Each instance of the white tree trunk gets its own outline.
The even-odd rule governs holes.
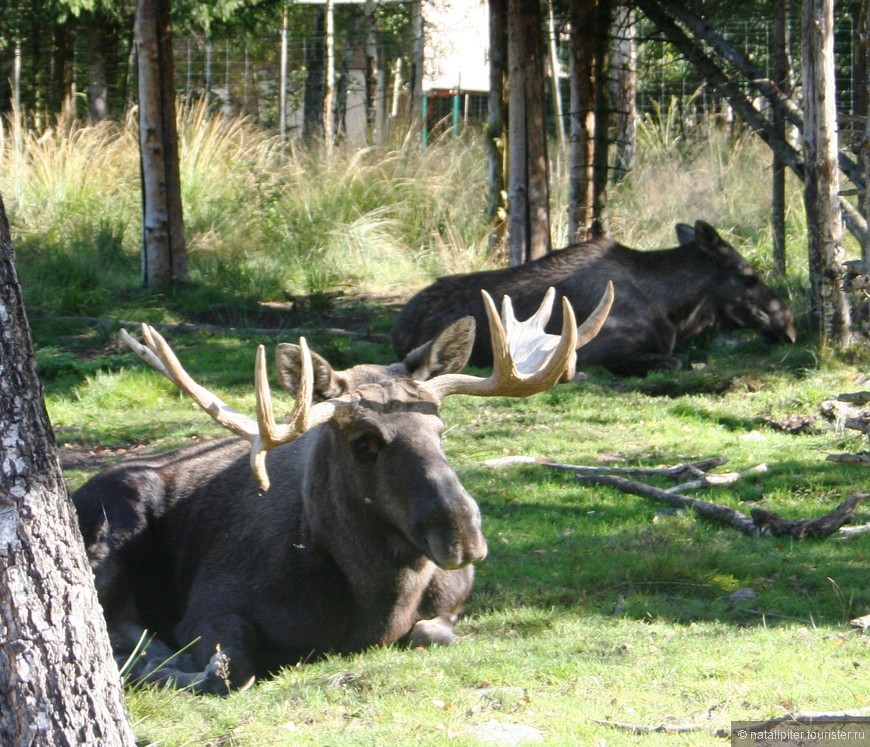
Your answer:
[[[107,631],[76,520],[57,459],[53,433],[46,412],[16,272],[6,215],[0,198],[0,400],[4,404],[0,409],[0,745],[107,745],[133,745],[135,740],[128,720],[120,677],[110,649]]]
[[[188,272],[182,214],[173,68],[168,0],[139,0],[137,6],[135,32],[139,74],[139,116],[143,211],[143,283],[149,287],[160,287],[187,280]]]
[[[839,199],[838,144],[833,51],[833,0],[803,0],[802,21],[802,58],[804,89],[804,147],[806,174],[804,198],[807,216],[809,265],[811,290],[811,311],[820,331],[823,344],[836,348],[846,347],[850,342],[850,313],[847,298],[843,288],[844,276],[843,227]]]

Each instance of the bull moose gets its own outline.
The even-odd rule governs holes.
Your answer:
[[[569,301],[563,300],[561,336],[544,333],[556,293],[549,291],[538,313],[525,322],[517,322],[506,299],[500,321],[491,298],[484,299],[496,360],[489,378],[462,374],[474,339],[474,319],[461,318],[390,366],[360,365],[338,372],[305,345],[278,344],[276,354],[280,380],[297,402],[286,425],[274,422],[263,347],[258,348],[255,365],[257,420],[238,413],[190,377],[160,334],[143,324],[144,345],[122,332],[128,346],[188,394],[217,421],[240,437],[194,445],[157,456],[127,460],[90,479],[72,496],[117,658],[129,657],[146,630],[156,636],[133,670],[137,676],[203,692],[227,692],[285,665],[328,653],[347,654],[375,645],[450,643],[455,637],[454,624],[473,586],[473,564],[487,555],[479,508],[448,463],[439,442],[443,426],[437,412],[444,397],[452,394],[526,396],[549,388],[573,373],[575,348],[596,336],[614,298],[610,287],[596,310],[578,330]],[[190,644],[170,665],[163,660]]]
[[[787,305],[758,277],[746,260],[708,224],[698,220],[693,227],[683,224],[677,225],[679,247],[654,251],[636,251],[609,239],[597,238],[552,253],[531,263],[509,268],[443,277],[415,295],[400,312],[392,334],[396,354],[403,356],[448,323],[468,314],[481,321],[485,315],[479,299],[480,289],[485,289],[497,300],[509,293],[518,315],[527,314],[537,306],[550,285],[569,300],[579,317],[591,311],[608,280],[614,282],[615,296],[613,307],[599,335],[577,353],[577,366],[601,365],[620,375],[643,375],[652,370],[675,370],[681,365],[673,354],[675,343],[712,329],[747,327],[757,331],[769,342],[795,342],[796,336],[795,319]],[[482,366],[491,364],[487,329],[479,325],[470,363]],[[558,314],[549,323],[559,325]]]

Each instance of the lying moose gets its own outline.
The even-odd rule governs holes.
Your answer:
[[[496,363],[487,379],[463,374],[474,337],[475,320],[463,317],[391,366],[361,365],[338,372],[305,345],[278,344],[277,359],[281,383],[297,400],[287,425],[275,423],[262,345],[256,356],[257,421],[238,413],[190,378],[160,334],[143,324],[144,346],[123,333],[128,344],[146,361],[186,392],[217,421],[240,437],[195,445],[157,456],[127,460],[90,480],[72,495],[117,658],[129,658],[146,630],[157,636],[137,662],[134,675],[202,692],[226,693],[285,665],[332,652],[346,655],[374,645],[449,643],[455,638],[453,626],[472,588],[473,564],[487,555],[479,508],[447,462],[440,443],[443,425],[437,413],[443,398],[451,394],[529,396],[574,375],[574,350],[597,335],[614,298],[611,285],[594,313],[578,330],[570,303],[563,298],[561,336],[544,333],[556,293],[550,290],[538,312],[526,322],[517,322],[506,298],[500,321],[491,298],[484,298]],[[188,643],[190,647],[167,666],[163,660]]]
[[[401,311],[393,331],[394,349],[402,357],[449,322],[469,314],[478,319],[478,331],[470,362],[482,366],[491,364],[487,329],[479,324],[485,318],[479,290],[486,289],[496,300],[509,294],[520,317],[535,309],[549,286],[568,299],[579,316],[590,313],[608,280],[615,284],[614,305],[598,337],[578,351],[577,366],[601,365],[620,375],[643,375],[654,369],[673,370],[681,366],[672,354],[676,343],[711,329],[746,327],[756,330],[769,342],[795,342],[796,332],[794,316],[780,298],[762,282],[743,257],[708,224],[698,220],[694,227],[677,225],[680,247],[648,252],[630,249],[609,239],[598,238],[554,252],[536,261],[510,268],[443,277],[414,296]],[[556,314],[550,325],[561,323]]]

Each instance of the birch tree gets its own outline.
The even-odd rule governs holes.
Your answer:
[[[5,211],[0,197],[0,425],[0,745],[105,745],[134,745],[134,739],[125,708],[123,690],[74,513],[59,466],[53,436],[44,403],[18,279]]]
[[[146,287],[163,287],[188,280],[188,270],[181,197],[171,29],[169,17],[169,0],[138,0],[134,31],[138,61],[140,149],[141,157],[143,217],[143,282]]]
[[[805,181],[804,198],[807,217],[811,315],[818,327],[823,344],[838,348],[846,347],[850,342],[850,311],[843,285],[844,273],[843,223],[840,212],[837,121],[835,105],[835,89],[833,43],[833,0],[802,0],[802,75],[804,90],[804,143]]]

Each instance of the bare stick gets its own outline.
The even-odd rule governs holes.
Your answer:
[[[585,483],[609,486],[625,492],[643,497],[678,508],[691,508],[706,518],[735,527],[744,533],[757,536],[761,533],[751,518],[745,514],[732,508],[694,499],[641,483],[636,482],[613,475],[577,475],[576,480]]]
[[[727,458],[718,457],[661,468],[592,466],[559,463],[543,457],[521,456],[509,456],[483,461],[484,466],[498,468],[515,464],[537,464],[554,469],[577,472],[583,474],[602,475],[613,474],[639,477],[652,476],[662,476],[677,480],[700,475],[709,470],[727,463]]]

